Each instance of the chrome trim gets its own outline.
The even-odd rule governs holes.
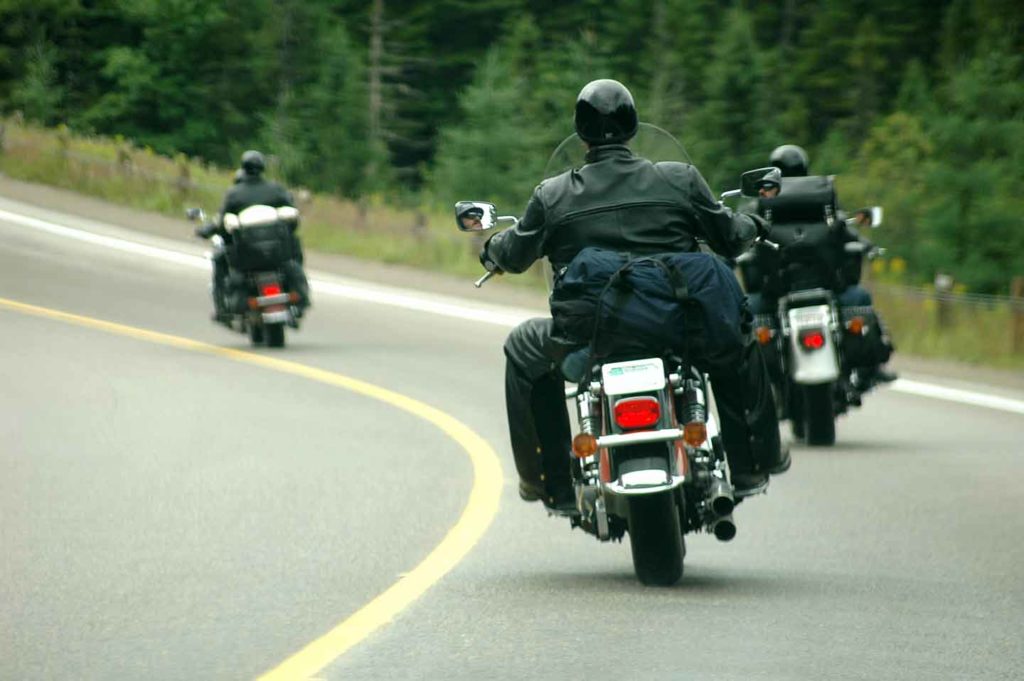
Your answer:
[[[287,323],[290,318],[290,314],[286,309],[281,311],[267,312],[262,312],[262,320],[265,324],[282,323]]]
[[[683,438],[683,431],[678,428],[672,428],[653,431],[646,431],[634,433],[603,435],[597,439],[597,445],[601,448],[669,441],[677,440]]]
[[[633,496],[658,493],[670,491],[684,484],[686,478],[682,476],[671,476],[671,480],[659,485],[627,487],[616,482],[603,483],[602,487],[605,493],[610,495],[625,496]],[[657,471],[667,478],[669,477],[662,471]]]

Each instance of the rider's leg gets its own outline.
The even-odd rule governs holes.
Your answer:
[[[755,490],[765,484],[769,473],[781,473],[788,469],[790,462],[788,449],[782,447],[778,425],[776,408],[767,370],[760,348],[755,342],[751,342],[729,362],[717,362],[709,373],[721,424],[723,444],[727,455],[734,485],[739,489]]]
[[[219,321],[225,319],[228,315],[228,311],[225,304],[225,297],[227,292],[229,271],[226,254],[223,250],[215,251],[212,260],[212,280],[211,293],[214,305],[214,319]]]
[[[552,320],[540,318],[523,322],[509,334],[504,347],[506,358],[506,404],[511,444],[520,481],[520,493],[527,501],[542,497],[549,506],[558,506],[572,499],[572,491],[569,470],[569,454],[571,435],[564,393],[564,383],[556,368],[566,351],[551,340]]]

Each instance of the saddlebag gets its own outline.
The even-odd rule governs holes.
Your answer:
[[[843,325],[842,346],[843,361],[847,369],[869,369],[889,361],[892,349],[886,338],[874,309],[869,306],[840,307],[841,320]],[[863,332],[855,335],[849,331],[849,325],[852,320],[859,317],[863,322]]]
[[[750,330],[750,314],[747,302],[733,273],[720,258],[707,253],[666,253],[634,258],[619,252],[591,247],[582,250],[556,278],[550,298],[555,337],[570,344],[591,346],[596,357],[603,358],[634,353],[679,354],[696,363],[712,363],[734,354],[745,346]]]
[[[292,236],[287,226],[280,222],[242,228],[231,231],[231,240],[227,248],[228,263],[233,269],[244,272],[276,269],[284,262],[292,259]]]

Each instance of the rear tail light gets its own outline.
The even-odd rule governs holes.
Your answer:
[[[264,284],[262,287],[262,296],[271,296],[281,294],[282,290],[281,286],[277,283],[272,283],[268,284]]]
[[[826,341],[824,331],[820,329],[805,329],[799,333],[799,340],[802,347],[808,350],[815,350],[820,349],[824,346]]]
[[[614,415],[616,423],[625,430],[631,430],[651,427],[658,423],[661,414],[660,404],[655,397],[645,396],[619,400],[614,407]]]
[[[756,329],[756,338],[761,345],[768,345],[771,341],[774,335],[770,327],[762,326]]]

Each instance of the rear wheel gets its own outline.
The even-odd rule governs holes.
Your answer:
[[[680,520],[673,491],[654,494],[631,497],[629,501],[629,533],[634,567],[637,577],[643,584],[657,586],[672,586],[682,577],[685,548],[680,528]]]
[[[284,347],[285,343],[285,328],[284,324],[272,324],[265,327],[266,335],[266,342],[269,347],[278,348]]]
[[[249,327],[249,335],[252,346],[259,346],[263,344],[264,340],[264,330],[262,326],[257,324],[255,324]]]
[[[816,385],[803,386],[804,408],[804,413],[806,424],[806,438],[808,444],[819,446],[832,446],[835,441],[835,412],[833,400],[834,385],[830,383]]]

